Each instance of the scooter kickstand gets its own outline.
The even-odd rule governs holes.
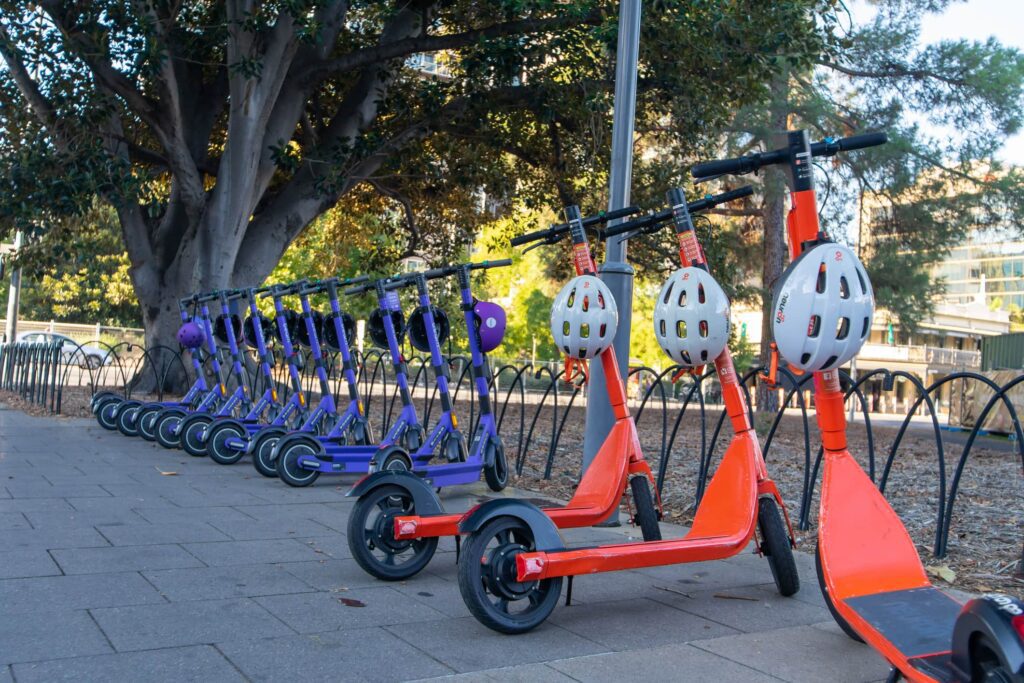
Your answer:
[[[461,536],[457,535],[455,536],[456,552],[456,565],[458,565],[460,555],[461,547]]]
[[[893,667],[890,671],[885,683],[896,683],[904,679],[899,669]]]
[[[566,607],[571,606],[571,603],[573,587],[574,575],[568,575],[568,583],[567,587],[565,605]]]

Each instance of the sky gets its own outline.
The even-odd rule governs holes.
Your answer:
[[[968,0],[952,4],[942,15],[930,15],[922,21],[921,43],[928,43],[959,39],[982,41],[994,36],[1002,44],[1024,50],[1024,0]],[[1007,140],[1000,155],[1004,161],[1017,165],[1024,165],[1024,132]],[[858,19],[866,14],[870,16],[870,11],[863,1],[851,4],[852,13]]]

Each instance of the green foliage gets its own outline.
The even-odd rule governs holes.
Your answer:
[[[141,321],[139,307],[129,275],[130,263],[122,245],[116,216],[109,207],[95,205],[80,216],[65,219],[51,226],[49,230],[30,234],[30,240],[23,248],[16,263],[22,266],[22,292],[20,304],[20,317],[31,320],[57,320],[63,322],[137,327]],[[2,282],[5,292],[8,282]]]

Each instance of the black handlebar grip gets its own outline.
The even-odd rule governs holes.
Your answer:
[[[450,266],[446,266],[440,268],[430,269],[421,273],[425,279],[430,280],[449,276],[455,272],[454,268]],[[415,279],[416,273],[411,275],[411,279]]]
[[[688,210],[691,212],[697,212],[706,210],[720,204],[736,200],[753,194],[753,187],[749,185],[722,193],[697,200],[688,204]]]
[[[511,266],[513,262],[511,259],[502,259],[498,260],[490,260],[481,262],[471,263],[470,268],[474,270],[479,269],[487,269],[501,267]]]
[[[365,283],[370,281],[370,276],[365,274],[352,278],[344,278],[340,280],[339,284],[343,286],[360,284]]]
[[[696,178],[702,178],[727,174],[742,174],[750,172],[754,168],[752,157],[741,157],[737,158],[716,160],[698,163],[691,168],[691,174]]]
[[[880,133],[873,133],[858,135],[840,139],[837,142],[841,150],[848,151],[881,145],[888,142],[888,137],[886,133],[882,132]]]
[[[641,211],[638,206],[632,205],[623,208],[601,213],[583,219],[583,225],[589,227],[604,222],[633,215]]]
[[[639,218],[613,226],[602,231],[602,237],[606,239],[612,237],[635,230],[651,226],[671,216],[671,212],[662,212],[657,213]]]
[[[510,241],[511,246],[519,246],[548,237],[554,233],[552,229],[543,229],[512,238]]]

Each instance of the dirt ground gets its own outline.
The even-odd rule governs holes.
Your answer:
[[[1018,595],[1024,594],[1022,547],[1024,540],[1024,473],[1017,445],[989,437],[978,439],[966,463],[955,502],[946,558],[933,557],[940,487],[938,451],[933,433],[912,428],[901,440],[885,492],[917,544],[922,559],[936,583],[974,592],[999,590]],[[549,480],[543,478],[552,431],[552,412],[549,403],[540,414],[524,460],[523,474],[513,478],[514,485],[565,499],[570,498],[581,471],[583,407],[574,407],[565,421]],[[662,496],[666,520],[684,524],[692,521],[701,438],[697,414],[685,416],[669,456]],[[796,416],[785,416],[767,456],[770,476],[776,481],[795,524],[798,518],[805,470],[803,422]],[[645,454],[656,470],[661,446],[662,420],[660,410],[646,410],[638,425]],[[519,439],[520,407],[515,399],[507,406],[501,430],[510,459],[514,465]],[[62,417],[90,417],[88,391],[69,386],[62,395]],[[876,479],[880,477],[897,432],[894,428],[873,427]],[[947,498],[963,448],[952,433],[943,431]],[[868,464],[868,440],[862,421],[849,429],[850,450],[865,468]],[[814,497],[807,529],[797,529],[798,548],[812,551],[815,542],[818,496]],[[48,415],[50,409],[0,391],[0,402],[34,415]],[[712,469],[716,466],[730,432],[726,425],[715,449]],[[810,438],[812,465],[819,446],[812,415]],[[529,430],[537,406],[525,405],[525,430]],[[709,439],[719,415],[709,411],[707,431]],[[468,402],[458,401],[459,417],[468,418]],[[670,431],[677,413],[670,412],[667,425]]]

